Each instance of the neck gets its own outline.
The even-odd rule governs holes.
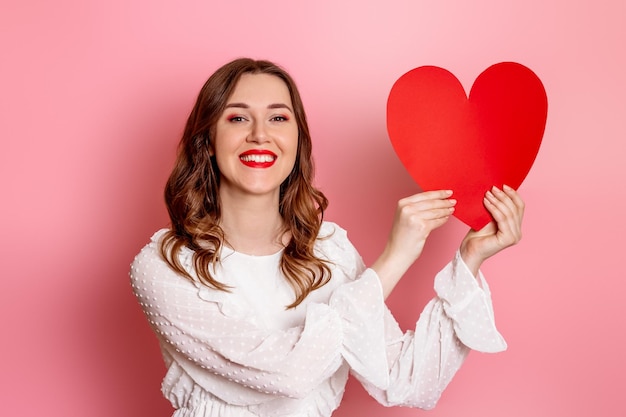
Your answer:
[[[269,255],[275,253],[286,245],[284,223],[279,211],[279,205],[278,196],[262,196],[248,195],[244,197],[232,198],[234,197],[225,193],[220,195],[221,213],[220,226],[224,232],[227,245],[238,252],[253,255]]]

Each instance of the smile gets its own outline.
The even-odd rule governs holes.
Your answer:
[[[277,158],[275,154],[269,151],[251,151],[241,154],[239,157],[243,164],[250,167],[259,168],[265,168],[273,165]]]

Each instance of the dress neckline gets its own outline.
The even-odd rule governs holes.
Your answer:
[[[276,258],[281,256],[284,252],[284,248],[279,249],[277,252],[271,254],[265,255],[257,255],[249,254],[237,251],[230,247],[224,245],[222,248],[222,256],[226,257],[229,256],[234,255],[250,259],[257,260],[263,260]]]

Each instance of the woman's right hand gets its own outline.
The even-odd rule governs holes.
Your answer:
[[[389,295],[402,276],[406,271],[421,254],[426,240],[430,233],[435,229],[445,224],[453,213],[456,200],[451,198],[452,192],[448,190],[438,190],[419,193],[403,199],[399,201],[397,207],[391,231],[386,245],[381,255],[371,267],[378,275],[381,281],[385,298]]]

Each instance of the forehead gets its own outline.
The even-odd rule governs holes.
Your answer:
[[[243,102],[251,105],[258,104],[262,105],[279,103],[288,104],[291,108],[291,96],[287,84],[280,78],[276,76],[268,74],[254,74],[246,73],[241,76],[227,102]]]

